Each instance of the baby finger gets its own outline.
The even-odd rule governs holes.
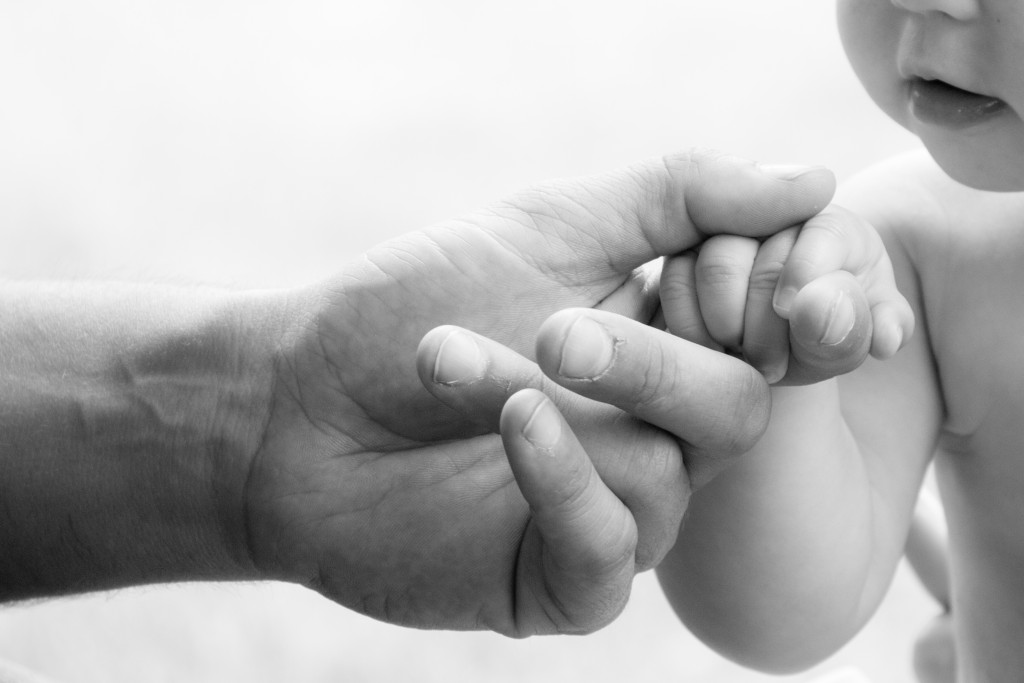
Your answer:
[[[774,311],[772,301],[780,273],[798,235],[799,228],[792,228],[772,236],[761,245],[751,269],[743,328],[743,351],[744,359],[762,373],[769,384],[775,384],[787,374],[790,351],[789,344],[789,324]]]
[[[790,319],[791,333],[791,363],[787,383],[805,383],[819,381],[851,371],[863,363],[869,352],[872,336],[872,317],[865,294],[854,276],[844,271],[836,271],[816,279],[801,289],[793,300]]]

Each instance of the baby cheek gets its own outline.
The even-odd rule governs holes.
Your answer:
[[[875,0],[839,0],[838,19],[839,30],[845,52],[854,72],[869,95],[883,111],[902,125],[906,125],[907,114],[903,81],[898,72],[898,63],[901,35],[906,13],[897,11],[892,2]]]
[[[1024,27],[1022,27],[1020,36],[1013,38],[1013,48],[1008,56],[1004,56],[1003,60],[1010,63],[998,70],[1002,75],[999,96],[1007,102],[1019,118],[1024,119],[1024,68],[1020,65],[1024,65]]]

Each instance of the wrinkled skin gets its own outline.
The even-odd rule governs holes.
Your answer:
[[[447,223],[383,244],[334,279],[295,296],[282,351],[274,402],[261,447],[250,465],[245,514],[252,560],[267,575],[308,585],[340,603],[382,620],[417,627],[492,630],[515,636],[594,631],[623,609],[635,573],[652,567],[672,546],[693,485],[754,442],[767,421],[769,399],[766,382],[747,364],[647,326],[656,308],[656,293],[640,265],[694,246],[711,233],[731,232],[760,237],[800,223],[826,206],[835,185],[828,171],[764,171],[749,162],[697,151],[596,178],[549,183],[461,221]],[[550,315],[568,308],[594,309],[623,328],[616,368],[624,383],[606,387],[585,378],[576,384],[600,388],[597,403],[547,380],[533,360],[539,355],[569,363],[575,350],[564,343],[570,320],[550,324],[535,352],[538,330]],[[466,419],[463,388],[468,386],[480,420]],[[542,390],[552,401],[535,391],[508,397],[523,386]],[[551,439],[530,440],[544,424]]]

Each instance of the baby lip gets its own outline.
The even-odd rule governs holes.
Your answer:
[[[930,87],[943,90],[960,95],[991,99],[999,99],[992,96],[960,87],[948,81],[938,78],[916,78],[914,80],[920,83],[925,87]]]
[[[984,122],[1007,108],[1007,104],[1002,100],[992,96],[963,89],[942,80],[917,78],[910,81],[910,93],[911,105],[914,115],[922,121],[952,128],[965,128]]]

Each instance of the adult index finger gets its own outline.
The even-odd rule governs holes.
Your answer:
[[[763,433],[771,410],[768,385],[754,368],[737,359],[617,315],[586,309],[568,309],[552,315],[540,328],[537,344],[538,364],[553,381],[581,395],[614,405],[677,436],[685,445],[684,458],[695,490],[734,456],[747,451]]]

